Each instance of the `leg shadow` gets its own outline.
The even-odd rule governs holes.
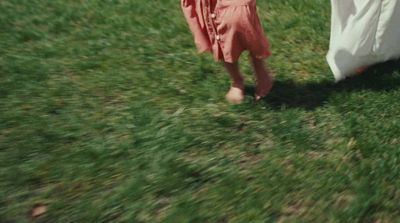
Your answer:
[[[353,92],[362,90],[381,91],[390,91],[400,88],[400,60],[396,60],[378,64],[369,68],[364,74],[352,77],[337,83],[330,81],[316,82],[301,84],[294,83],[293,81],[287,80],[281,81],[277,80],[271,93],[263,101],[274,109],[280,110],[283,108],[299,108],[309,110],[313,110],[325,104],[333,94],[347,92]],[[249,90],[254,93],[254,88]]]

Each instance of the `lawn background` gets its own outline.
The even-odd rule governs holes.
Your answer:
[[[30,222],[29,213],[35,205],[45,205],[48,211],[36,220],[40,222],[329,222],[400,222],[400,88],[399,62],[392,62],[374,67],[363,76],[335,84],[325,60],[329,37],[329,0],[258,0],[259,14],[272,45],[273,57],[268,61],[276,77],[276,84],[270,96],[263,102],[254,104],[250,93],[243,105],[233,106],[226,103],[223,97],[229,86],[228,78],[220,64],[214,63],[210,55],[198,55],[177,1],[112,0],[1,0],[0,8],[0,222]],[[252,70],[243,56],[243,71],[252,86]]]

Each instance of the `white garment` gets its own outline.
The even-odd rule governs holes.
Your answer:
[[[400,0],[331,0],[332,8],[331,35],[329,51],[327,55],[327,60],[337,82],[355,73],[358,68],[371,65],[400,57]]]

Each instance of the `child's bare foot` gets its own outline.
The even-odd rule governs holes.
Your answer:
[[[225,66],[231,78],[232,82],[231,88],[228,92],[225,97],[228,102],[232,104],[239,104],[243,102],[244,98],[244,79],[240,72],[239,66],[238,62],[233,63],[229,63],[225,62]]]
[[[225,97],[228,102],[232,104],[241,104],[243,102],[244,98],[244,88],[237,87],[233,86],[231,86],[230,90],[228,92]]]
[[[357,76],[358,75],[361,75],[365,73],[368,69],[369,67],[368,66],[364,66],[364,67],[357,68],[355,72]]]
[[[267,96],[270,91],[271,91],[273,84],[273,78],[270,71],[267,66],[265,66],[264,62],[262,59],[258,59],[255,55],[251,55],[251,57],[256,76],[256,83],[255,100],[258,101]]]
[[[272,77],[269,76],[268,79],[262,80],[263,81],[257,80],[256,92],[255,95],[255,100],[258,101],[267,96],[270,92],[273,86],[273,81]]]
[[[270,92],[273,86],[273,79],[269,71],[268,71],[263,74],[265,75],[257,75],[257,80],[255,96],[255,100],[258,101],[267,96]]]

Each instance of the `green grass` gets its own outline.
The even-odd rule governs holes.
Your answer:
[[[254,104],[250,95],[241,106],[229,106],[222,97],[229,86],[228,78],[220,64],[214,63],[210,55],[197,55],[190,33],[180,11],[179,1],[75,0],[5,0],[0,2],[0,222],[30,222],[28,214],[34,205],[45,204],[49,210],[36,221],[41,222],[321,222],[400,222],[400,74],[398,61],[375,66],[365,75],[335,85],[325,59],[329,35],[329,2],[324,0],[278,0],[258,1],[260,17],[272,44],[273,56],[268,62],[276,75],[276,84],[270,96],[263,102]],[[243,70],[252,85],[251,68],[243,56]]]

